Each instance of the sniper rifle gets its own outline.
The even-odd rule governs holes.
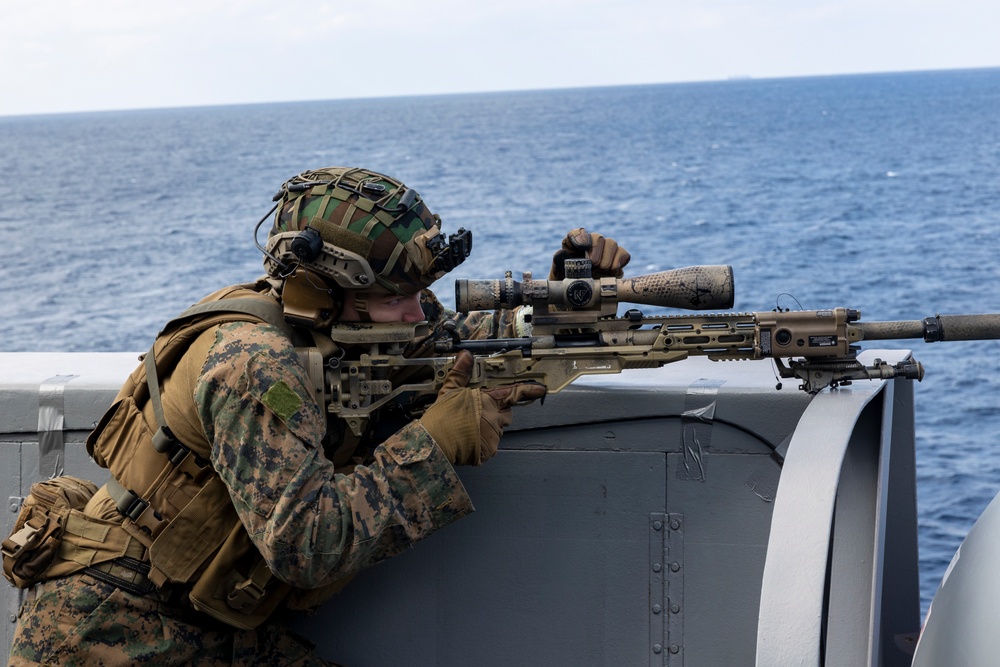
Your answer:
[[[628,278],[592,278],[590,260],[570,259],[565,262],[565,280],[533,280],[528,272],[518,283],[509,271],[503,280],[456,280],[456,307],[461,312],[522,308],[519,315],[531,331],[525,337],[463,340],[448,322],[433,345],[437,356],[414,358],[403,355],[408,342],[430,335],[426,323],[334,323],[330,336],[337,345],[365,349],[356,359],[332,358],[323,361],[325,380],[315,391],[331,413],[345,420],[355,434],[361,435],[372,413],[391,401],[416,407],[432,401],[460,350],[469,350],[475,358],[469,386],[486,388],[518,382],[540,382],[553,394],[583,375],[619,373],[627,369],[654,368],[699,354],[715,361],[773,359],[781,378],[798,378],[799,388],[811,394],[862,379],[904,378],[922,380],[924,367],[912,357],[893,365],[878,359],[868,366],[857,359],[858,343],[865,340],[922,339],[926,342],[1000,339],[1000,314],[966,315],[937,315],[917,321],[862,322],[859,310],[844,308],[813,310],[647,316],[635,308],[617,316],[619,302],[695,310],[726,310],[734,303],[733,274],[730,266],[695,266]]]

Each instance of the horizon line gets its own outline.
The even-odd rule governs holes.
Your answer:
[[[756,76],[744,73],[733,74],[723,78],[673,81],[600,84],[585,86],[564,86],[457,91],[400,95],[372,95],[364,96],[304,99],[266,100],[160,106],[145,106],[20,113],[7,113],[0,111],[0,120],[54,116],[200,109],[291,104],[425,98],[501,94],[507,94],[624,88],[710,84],[741,84],[781,80],[918,74],[931,73],[966,72],[997,70],[1000,66],[874,71],[778,76]]]

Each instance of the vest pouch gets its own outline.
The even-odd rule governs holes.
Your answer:
[[[223,545],[193,587],[189,595],[190,602],[195,609],[227,624],[242,629],[254,629],[266,620],[292,591],[290,586],[274,577],[247,534],[242,524],[238,523],[230,533]]]
[[[126,468],[133,454],[134,444],[151,440],[152,434],[139,407],[132,396],[127,396],[114,402],[106,411],[97,425],[88,436],[86,443],[88,452],[99,466],[109,469],[114,477],[119,480],[126,478]]]
[[[27,588],[44,579],[51,567],[58,562],[56,556],[65,551],[60,549],[69,517],[75,510],[78,515],[98,488],[91,482],[70,476],[62,476],[33,484],[22,505],[11,534],[1,544],[4,576],[18,588]],[[69,571],[81,570],[86,565],[73,563]]]

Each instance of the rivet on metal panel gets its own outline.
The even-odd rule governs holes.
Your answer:
[[[684,645],[684,580],[685,576],[683,567],[684,557],[684,515],[679,513],[672,513],[667,515],[665,522],[671,529],[664,532],[664,536],[668,555],[663,561],[667,571],[665,575],[668,595],[665,605],[671,612],[660,617],[665,621],[667,638],[663,645],[668,649],[665,663],[671,667],[683,667],[685,657],[679,648]]]
[[[12,623],[16,623],[17,619],[17,616],[14,614],[10,614],[9,617],[9,621]]]
[[[20,509],[21,505],[24,499],[20,497],[8,497],[9,509],[11,513],[17,513]]]
[[[662,612],[668,604],[666,579],[668,575],[664,574],[664,563],[668,556],[667,542],[670,537],[670,531],[665,530],[671,517],[663,513],[650,513],[649,524],[652,529],[648,532],[649,544],[649,596],[647,600],[649,612],[649,647],[648,664],[653,665],[664,665],[666,661],[663,655],[665,645],[669,640],[667,628],[668,616]]]

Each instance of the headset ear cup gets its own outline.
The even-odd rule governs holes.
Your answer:
[[[343,303],[343,292],[332,288],[330,284],[318,275],[300,266],[284,280],[281,297],[285,319],[293,325],[316,329],[328,328],[340,313]]]

